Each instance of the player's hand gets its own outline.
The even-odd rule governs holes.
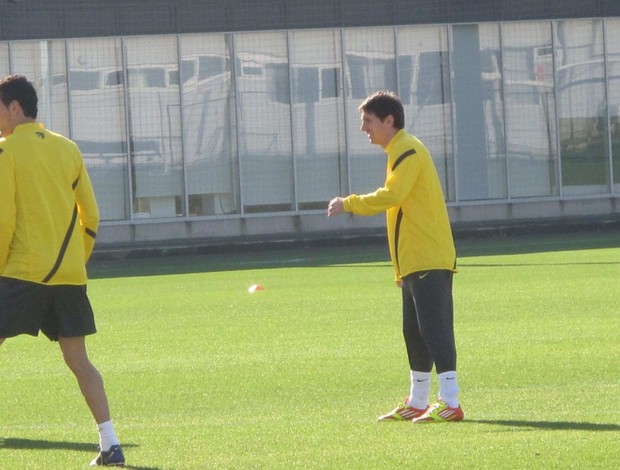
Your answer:
[[[395,283],[396,287],[401,288],[403,283],[402,279],[399,279],[395,281]]]
[[[327,212],[328,217],[344,212],[344,202],[343,204],[344,199],[340,197],[336,197],[331,200],[328,206],[328,214]]]

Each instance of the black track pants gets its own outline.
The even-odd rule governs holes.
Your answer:
[[[448,270],[430,270],[411,274],[403,278],[402,290],[403,302],[403,332],[411,371],[431,372],[434,363],[438,373],[452,370],[456,370],[456,351],[453,326],[453,308],[452,285],[453,272]]]

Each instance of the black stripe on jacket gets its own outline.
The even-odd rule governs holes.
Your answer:
[[[400,231],[403,215],[402,208],[399,208],[395,228],[394,241],[395,261],[398,272],[400,273],[398,250]],[[414,149],[410,149],[399,156],[392,167],[392,172],[408,157],[417,153]]]
[[[42,281],[43,283],[47,283],[56,273],[60,267],[65,254],[73,232],[77,220],[78,210],[77,205],[75,205],[70,223],[66,233],[62,244],[57,257],[55,264],[47,275]],[[79,176],[72,184],[72,188],[74,191],[77,186],[79,181]]]
[[[412,155],[416,154],[416,152],[414,149],[410,149],[398,157],[391,169],[393,172],[401,162],[406,158]]]
[[[68,228],[55,263],[51,270],[43,280],[42,283],[47,283],[55,275],[59,268],[61,264],[65,254],[73,232],[77,219],[78,212],[77,205],[75,205],[74,208],[71,221]]]

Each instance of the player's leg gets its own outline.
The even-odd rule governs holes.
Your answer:
[[[91,466],[119,466],[124,465],[125,459],[110,416],[108,401],[103,380],[99,372],[91,362],[88,356],[85,341],[85,336],[96,332],[94,317],[90,303],[86,294],[86,286],[52,286],[54,293],[53,307],[49,311],[42,324],[41,331],[52,340],[58,340],[65,362],[76,378],[80,389],[91,412],[96,422],[99,433],[100,454],[91,462]]]
[[[403,332],[408,358],[410,369],[410,392],[408,404],[419,410],[425,410],[428,408],[431,385],[431,374],[433,366],[433,360],[427,345],[421,333],[415,299],[413,295],[411,277],[407,276],[403,281],[402,293],[403,297],[402,303],[403,309]]]
[[[421,333],[433,359],[439,380],[439,401],[429,408],[425,416],[416,418],[415,422],[438,421],[459,421],[463,419],[463,414],[458,401],[459,391],[456,370],[456,362],[457,356],[454,335],[453,323],[452,272],[447,270],[434,270],[413,274],[413,293],[418,313],[418,319]]]
[[[411,283],[416,306],[420,330],[431,356],[438,374],[448,371],[456,370],[456,350],[453,325],[452,272],[445,270],[434,270],[413,274]]]
[[[85,343],[85,339],[82,335],[81,337],[59,337],[58,340],[65,362],[76,378],[80,389],[95,420],[99,424],[110,420],[110,412],[102,378],[98,371],[90,361],[87,354]]]
[[[415,274],[411,274],[403,279],[402,290],[402,308],[403,332],[410,370],[427,373],[431,373],[433,366],[433,359],[428,347],[422,335],[418,315],[418,311],[414,293],[414,278]]]
[[[410,420],[422,416],[428,407],[429,396],[431,383],[431,373],[433,365],[429,352],[420,333],[415,303],[410,286],[405,278],[402,283],[402,306],[403,332],[410,368],[410,392],[408,398],[390,412],[377,418],[381,421],[400,420]]]
[[[97,370],[90,361],[87,354],[85,342],[85,336],[96,332],[94,316],[86,291],[86,286],[77,286],[62,285],[49,287],[53,293],[53,299],[41,325],[41,331],[52,341],[58,341],[65,362],[77,379],[81,391],[97,423],[109,421],[110,416],[102,378]]]
[[[65,362],[76,378],[80,389],[91,412],[96,422],[100,437],[100,454],[91,462],[91,466],[106,465],[124,465],[125,461],[120,444],[111,421],[108,402],[102,377],[88,357],[85,344],[85,337],[59,337],[58,340]]]

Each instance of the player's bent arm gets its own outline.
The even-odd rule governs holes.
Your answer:
[[[376,190],[375,192],[363,195],[351,195],[344,199],[343,203],[345,211],[360,215],[370,216],[378,214],[392,207],[401,203],[402,199],[385,187],[383,187]]]
[[[384,186],[371,193],[363,195],[351,195],[344,200],[344,207],[345,211],[352,212],[359,215],[375,215],[388,209],[395,206],[400,205],[411,191],[419,174],[419,168],[413,160],[405,160],[398,168],[389,174],[385,182]]]

